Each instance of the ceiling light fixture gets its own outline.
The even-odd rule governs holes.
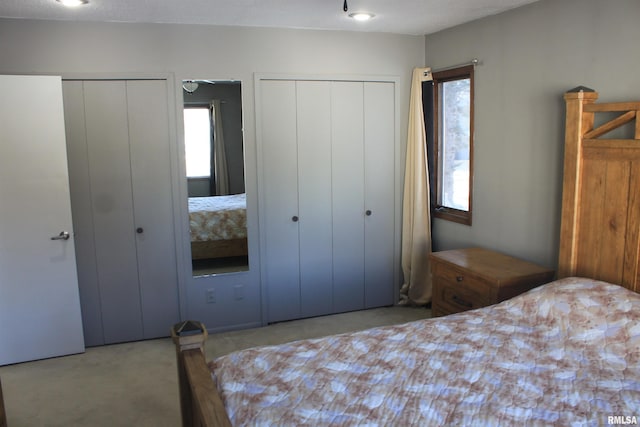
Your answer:
[[[353,13],[350,13],[349,16],[350,17],[358,21],[367,21],[373,18],[375,15],[371,13],[365,12],[357,12]]]
[[[70,7],[75,7],[83,5],[88,3],[88,0],[56,0],[60,3],[65,6]]]
[[[199,86],[200,85],[196,82],[194,81],[184,81],[183,84],[183,88],[187,93],[191,94],[196,91]]]

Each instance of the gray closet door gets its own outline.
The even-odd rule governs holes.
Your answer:
[[[331,194],[332,190],[331,169],[331,89],[330,82],[320,81],[297,81],[296,85],[297,103],[297,141],[299,224],[300,282],[301,317],[309,317],[333,313],[332,270],[332,215]]]
[[[168,326],[179,320],[178,309],[177,280],[170,177],[167,90],[165,81],[64,81],[65,111],[68,133],[69,163],[76,245],[82,253],[77,260],[86,345],[96,345],[166,336]]]
[[[332,160],[333,210],[333,231],[334,307],[336,312],[355,310],[364,308],[364,288],[365,284],[364,269],[364,220],[365,214],[364,191],[364,119],[363,82],[332,82],[332,137],[333,141]]]
[[[267,80],[259,80],[257,116],[263,180],[260,184],[261,202],[262,267],[267,299],[267,321],[272,322],[393,304],[394,284],[393,276],[395,255],[394,240],[394,205],[395,99],[393,83],[344,81]]]
[[[138,80],[127,82],[128,117],[133,200],[134,204],[134,220],[141,305],[143,335],[145,339],[165,336],[169,333],[167,328],[179,321],[176,252],[171,184],[169,121],[167,84],[165,80]]]
[[[263,175],[263,188],[268,189],[263,196],[263,205],[260,228],[263,236],[263,251],[261,255],[264,279],[267,284],[266,294],[267,302],[267,320],[273,322],[301,317],[300,306],[300,285],[299,280],[300,268],[298,219],[300,214],[298,210],[298,190],[296,84],[292,81],[266,80],[261,83],[260,112],[258,127],[261,131]]]
[[[394,207],[395,192],[394,187],[394,161],[395,113],[394,105],[395,97],[395,84],[388,82],[364,82],[364,159],[365,237],[364,242],[365,280],[365,308],[384,306],[394,304],[394,263],[396,259],[394,245],[394,226],[395,222]]]
[[[332,82],[332,129],[333,231],[334,311],[338,312],[389,305],[393,305],[394,219],[394,144],[395,126],[394,103],[394,84],[387,82]]]
[[[102,312],[100,308],[100,297],[98,283],[97,262],[94,245],[92,204],[88,157],[88,149],[86,141],[84,97],[83,81],[63,81],[64,112],[67,140],[67,151],[74,237],[76,248],[76,262],[78,277],[82,319],[86,347],[104,344],[104,339],[102,332]]]

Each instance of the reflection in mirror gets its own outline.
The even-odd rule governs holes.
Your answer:
[[[183,84],[185,142],[185,153],[188,190],[188,202],[193,276],[199,276],[248,270],[247,230],[246,223],[246,200],[244,174],[244,157],[242,123],[241,84],[235,81],[185,80]]]

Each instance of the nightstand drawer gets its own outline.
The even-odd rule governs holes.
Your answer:
[[[491,304],[487,291],[487,285],[474,279],[468,278],[459,282],[441,279],[437,288],[433,299],[434,305],[448,313],[454,313],[483,307]]]
[[[435,275],[437,276],[437,280],[441,280],[445,282],[454,283],[459,287],[463,287],[470,290],[473,289],[480,295],[488,295],[491,291],[491,286],[485,282],[473,276],[467,271],[453,267],[449,267],[445,268],[437,268]]]

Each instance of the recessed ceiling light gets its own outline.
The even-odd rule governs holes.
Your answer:
[[[355,13],[350,13],[349,16],[350,17],[358,21],[366,21],[372,19],[375,15],[371,13],[365,12],[353,12]]]
[[[76,7],[88,3],[88,0],[57,0],[57,1],[65,6],[70,7]]]

